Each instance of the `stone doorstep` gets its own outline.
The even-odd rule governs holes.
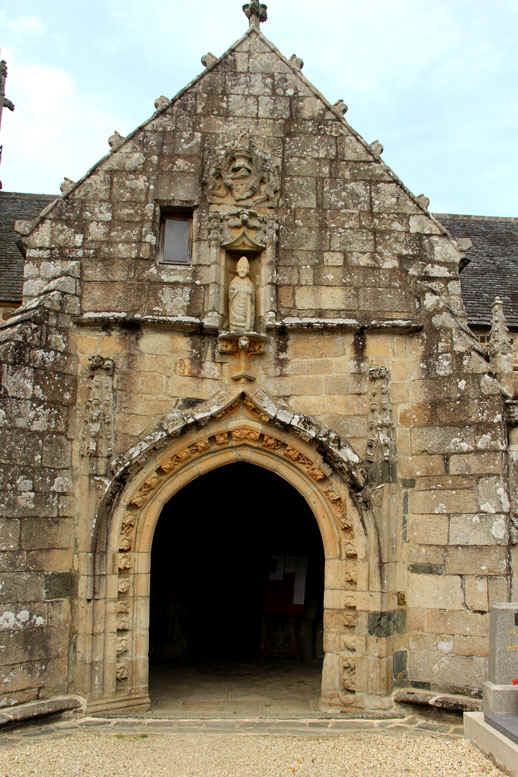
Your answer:
[[[83,711],[85,708],[85,702],[81,697],[73,696],[64,696],[17,705],[11,708],[0,710],[0,727],[9,725],[22,723],[50,715],[57,714],[69,711]]]
[[[459,711],[463,712],[480,711],[482,708],[482,700],[476,699],[468,696],[456,694],[438,694],[431,691],[427,691],[413,688],[401,688],[393,693],[393,698],[394,702],[408,704],[413,704],[432,707],[448,711]]]
[[[237,732],[251,732],[255,730],[311,732],[318,731],[338,734],[342,731],[360,729],[377,730],[401,726],[416,727],[415,716],[397,716],[378,718],[364,718],[360,717],[342,718],[220,718],[155,718],[109,717],[94,716],[78,718],[72,721],[63,721],[53,725],[54,730],[104,726],[116,730],[152,729],[157,728],[175,731],[210,731],[219,730]]]
[[[518,777],[518,745],[484,720],[484,714],[480,712],[469,712],[464,714],[464,736],[484,754],[492,759],[499,768],[506,770],[511,777]]]

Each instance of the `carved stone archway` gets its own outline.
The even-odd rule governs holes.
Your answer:
[[[351,482],[363,475],[351,449],[336,438],[324,443],[330,433],[317,429],[314,423],[273,405],[264,394],[252,396],[243,393],[231,398],[213,400],[212,409],[199,408],[197,422],[192,415],[180,433],[170,417],[162,425],[176,430],[172,433],[155,432],[117,463],[118,470],[100,507],[92,550],[93,578],[83,609],[90,615],[79,624],[78,644],[81,654],[89,659],[83,676],[91,710],[149,707],[148,684],[148,638],[151,547],[155,528],[164,505],[184,486],[202,474],[239,460],[273,471],[295,488],[306,500],[319,526],[325,559],[323,705],[365,707],[361,676],[365,676],[361,639],[357,639],[358,601],[377,572],[377,545],[374,531],[366,531],[365,519],[356,508],[350,496]]]

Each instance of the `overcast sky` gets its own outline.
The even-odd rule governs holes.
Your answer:
[[[385,148],[383,158],[416,195],[423,193],[431,199],[431,211],[518,217],[516,200],[518,103],[518,57],[517,52],[518,0],[372,0],[362,3],[352,0],[271,0],[263,33],[288,57],[295,53],[305,61],[304,73],[332,103],[341,98],[349,105],[347,120],[369,142],[379,138]],[[170,98],[201,71],[200,57],[209,50],[219,57],[248,27],[239,0],[185,2],[175,0],[0,0],[0,44],[9,69],[6,94],[17,105],[14,113],[4,109],[0,139],[4,147],[0,176],[5,191],[57,193],[64,176],[77,180],[108,150],[107,138],[116,130],[125,135],[151,115],[155,98],[163,93]]]

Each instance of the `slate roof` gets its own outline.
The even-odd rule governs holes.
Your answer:
[[[19,236],[14,230],[14,221],[18,219],[33,219],[37,217],[43,208],[55,199],[57,195],[32,194],[0,191],[0,302],[21,302],[22,295],[23,265],[24,259],[18,244]]]
[[[446,214],[434,214],[454,238],[470,237],[473,245],[466,255],[470,262],[461,273],[461,286],[470,326],[491,326],[491,305],[496,295],[503,299],[505,313],[508,325],[513,328],[518,328],[518,218],[509,218]]]

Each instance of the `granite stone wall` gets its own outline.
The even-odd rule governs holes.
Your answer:
[[[36,678],[36,660],[47,665],[40,684],[43,695],[64,687],[67,670],[81,692],[108,686],[107,674],[116,672],[115,646],[100,637],[114,612],[98,613],[112,583],[106,577],[96,589],[95,571],[115,568],[118,561],[109,518],[102,558],[95,559],[98,508],[115,475],[113,460],[143,447],[172,411],[188,411],[220,393],[252,387],[264,391],[277,405],[352,446],[363,473],[362,484],[346,485],[367,532],[368,555],[355,580],[354,638],[341,627],[351,612],[335,613],[325,638],[342,664],[344,706],[356,689],[364,706],[387,705],[394,685],[405,685],[478,694],[484,680],[490,604],[508,599],[513,583],[507,472],[507,435],[501,386],[491,373],[488,357],[466,325],[458,278],[462,249],[380,159],[380,147],[368,145],[343,118],[343,104],[330,105],[301,74],[299,60],[287,60],[254,28],[172,101],[159,98],[155,114],[126,139],[113,135],[110,153],[36,222],[19,224],[26,248],[23,320],[15,319],[2,330],[6,443],[4,447],[6,554],[6,632],[13,645],[12,662]],[[228,286],[238,255],[247,254],[257,298],[256,326],[245,345],[228,328]],[[160,259],[161,218],[173,211],[192,214],[192,258],[188,265],[164,264]],[[38,683],[13,679],[13,701],[34,697]],[[90,624],[77,654],[74,648],[79,617]],[[70,601],[75,597],[75,569],[78,573],[78,608],[70,621]],[[59,298],[58,309],[40,311],[39,301]],[[95,654],[113,649],[112,659]]]
[[[2,443],[0,448],[0,637],[2,668],[1,707],[49,696],[67,690],[68,662],[73,652],[71,646],[71,606],[77,589],[73,563],[76,506],[73,497],[71,417],[76,400],[75,367],[68,348],[69,317],[54,305],[54,309],[41,306],[10,321],[0,329],[0,356],[2,373],[0,423],[2,430]]]

